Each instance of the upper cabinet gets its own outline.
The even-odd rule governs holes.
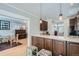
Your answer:
[[[77,17],[76,17],[72,19],[70,19],[70,27],[73,26],[75,27],[77,24]]]
[[[70,27],[69,25],[70,29],[70,35],[77,35],[76,30],[77,32],[77,26],[78,28],[77,24],[78,22],[77,21],[77,17],[70,19],[69,24],[70,22]]]
[[[43,20],[41,20],[42,22],[40,24],[40,31],[44,31],[48,30],[48,22]]]

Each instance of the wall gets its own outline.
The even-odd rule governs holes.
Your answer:
[[[28,34],[29,38],[28,43],[29,41],[28,45],[31,46],[31,39],[32,35],[36,35],[40,34],[40,25],[39,18],[37,18],[31,17],[31,18],[28,25]]]
[[[32,49],[31,51],[32,42],[32,38],[31,40],[32,36],[32,35],[36,35],[40,34],[40,18],[32,17],[30,17],[30,21],[28,21],[28,44],[27,55],[32,55]]]
[[[30,19],[21,15],[15,14],[8,11],[5,11],[0,9],[0,20],[8,20],[12,23],[10,23],[11,25],[11,29],[9,30],[0,30],[0,35],[1,35],[5,36],[3,35],[7,36],[5,34],[9,35],[12,31],[13,34],[14,29],[18,28],[18,26],[19,26],[23,23],[21,22],[26,22],[27,25],[27,21]]]
[[[54,22],[53,24],[52,19],[48,19],[47,22],[48,20],[48,31],[52,36],[53,34],[54,30],[53,32],[53,28]]]
[[[48,30],[51,35],[54,35],[54,26],[56,22],[54,20],[53,22],[51,18],[50,21],[48,18],[47,22],[48,20]],[[63,29],[60,31],[64,30],[64,36],[68,36],[69,34],[69,19],[65,19],[61,22],[64,22],[64,29]]]
[[[10,21],[10,30],[0,30],[0,35],[3,36],[7,36],[13,34],[15,34],[15,29],[19,29],[19,27],[20,27],[24,24],[21,22],[17,20],[19,19],[15,20],[12,18],[7,17],[5,16],[1,16],[0,14],[0,20],[5,20]]]
[[[68,18],[64,20],[64,33],[65,31],[64,35],[66,36],[69,36],[69,18]]]

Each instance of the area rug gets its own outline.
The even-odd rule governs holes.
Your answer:
[[[10,46],[10,44],[6,42],[5,43],[1,43],[0,46],[0,51],[2,51],[8,49],[15,47],[22,45],[22,43],[18,42],[18,45],[14,42],[12,46]]]

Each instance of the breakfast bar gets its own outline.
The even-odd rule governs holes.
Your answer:
[[[33,35],[32,38],[32,45],[36,46],[37,47],[38,47],[39,52],[41,49],[45,49],[51,51],[53,56],[60,56],[58,55],[67,56],[79,56],[79,40],[78,36],[60,36],[46,35],[42,35],[38,34],[40,35]]]

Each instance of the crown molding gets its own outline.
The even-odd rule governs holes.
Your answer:
[[[34,17],[39,18],[39,16],[35,15],[28,11],[26,11],[22,9],[16,7],[8,3],[5,4],[8,5],[8,6],[20,11],[26,14],[30,15]]]

